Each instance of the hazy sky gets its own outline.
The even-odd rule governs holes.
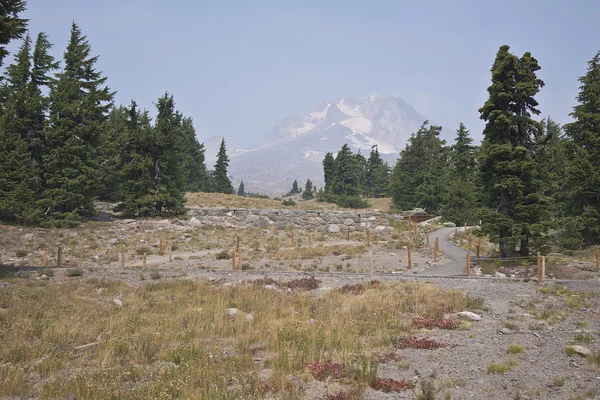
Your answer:
[[[223,135],[235,146],[248,146],[258,143],[279,118],[310,111],[320,103],[341,97],[377,94],[394,94],[402,97],[422,114],[454,131],[462,120],[478,139],[484,126],[477,111],[486,99],[493,59],[500,45],[508,44],[517,56],[529,50],[542,66],[539,76],[547,83],[538,97],[543,115],[550,115],[561,123],[567,122],[578,88],[577,80],[586,70],[587,63],[600,48],[600,0],[413,1],[346,0],[342,1],[306,1],[80,0],[27,0],[31,33],[48,32],[56,57],[61,57],[68,39],[71,21],[75,20],[89,40],[94,54],[100,55],[98,66],[109,78],[109,86],[117,92],[116,103],[128,103],[132,98],[146,108],[153,109],[153,102],[165,91],[174,94],[179,110],[193,117],[200,142],[212,135]]]

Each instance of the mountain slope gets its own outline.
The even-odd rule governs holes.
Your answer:
[[[367,97],[341,99],[322,104],[313,111],[303,116],[291,116],[281,121],[266,135],[264,144],[257,149],[246,151],[235,151],[229,154],[231,161],[229,172],[236,184],[243,180],[247,191],[265,193],[271,195],[280,195],[289,190],[295,178],[302,186],[308,177],[319,187],[323,186],[322,160],[327,152],[336,153],[344,143],[348,143],[354,151],[360,151],[367,157],[373,145],[378,145],[379,151],[387,162],[394,163],[399,153],[412,133],[416,131],[426,119],[411,106],[398,97],[388,96],[369,96]]]

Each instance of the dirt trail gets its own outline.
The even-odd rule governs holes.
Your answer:
[[[457,228],[441,228],[438,230],[431,233],[430,240],[434,241],[437,237],[439,241],[439,249],[444,255],[450,259],[449,262],[436,268],[430,269],[419,273],[419,275],[428,276],[462,276],[466,275],[466,258],[468,251],[455,245],[450,242],[449,237]],[[458,228],[459,230],[464,229],[465,228]]]

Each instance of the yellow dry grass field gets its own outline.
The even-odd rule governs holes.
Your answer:
[[[295,206],[284,206],[280,200],[251,198],[232,195],[213,193],[186,193],[187,207],[212,208],[224,207],[233,208],[260,209],[290,209],[313,210],[324,209],[339,210],[344,209],[332,203],[319,202],[315,200],[297,200]],[[383,212],[389,211],[391,207],[391,198],[370,198],[366,200],[372,205],[367,210],[372,210],[376,209]]]
[[[435,285],[412,283],[388,285],[373,283],[359,294],[335,290],[319,297],[300,291],[269,290],[261,283],[226,287],[215,283],[180,280],[167,283],[149,283],[136,287],[122,283],[93,280],[70,281],[62,283],[10,280],[0,293],[0,393],[6,396],[19,396],[46,399],[68,398],[85,399],[115,398],[122,399],[167,399],[174,398],[233,399],[272,398],[293,399],[302,397],[299,381],[311,381],[306,367],[312,362],[330,360],[343,364],[344,385],[351,398],[360,397],[360,391],[374,380],[379,355],[391,352],[398,337],[412,333],[411,320],[413,316],[436,317],[482,304],[457,290],[442,291]]]

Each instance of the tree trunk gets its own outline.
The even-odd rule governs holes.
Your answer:
[[[523,229],[521,233],[520,250],[520,256],[523,257],[527,257],[530,255],[529,244],[529,233],[527,229],[528,228],[523,228]]]

